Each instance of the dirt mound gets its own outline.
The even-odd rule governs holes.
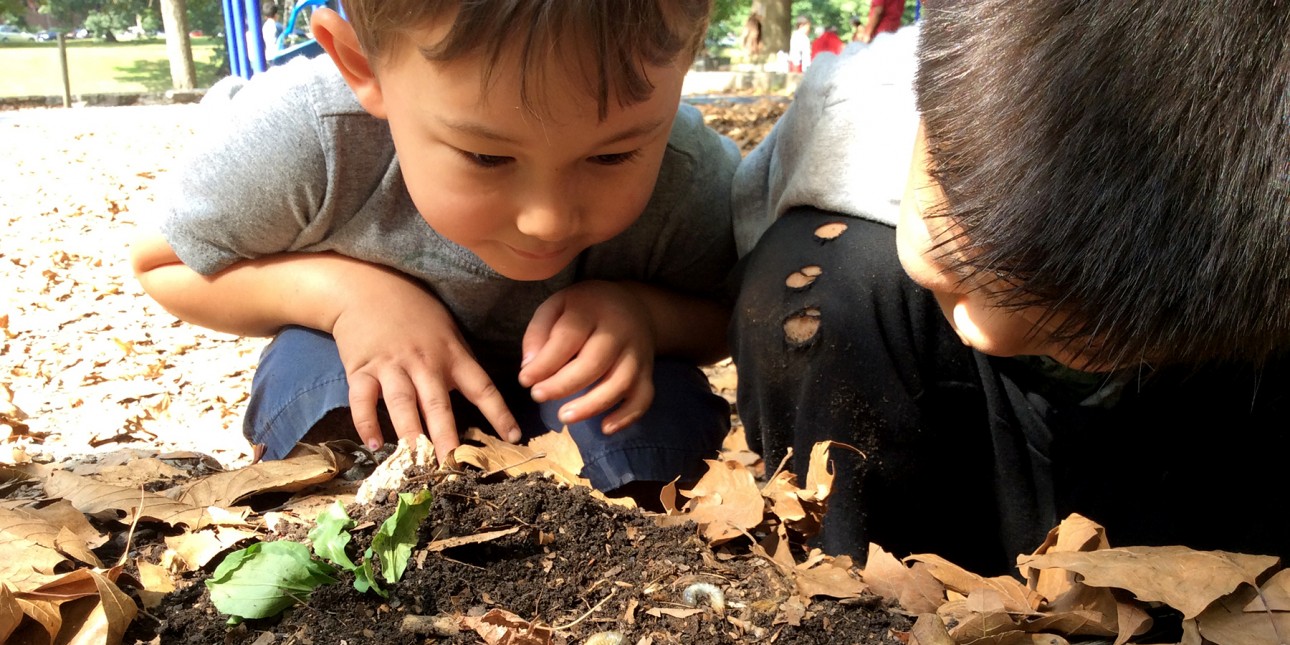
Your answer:
[[[565,487],[533,475],[490,482],[468,473],[433,484],[433,509],[419,531],[418,547],[403,579],[389,588],[390,598],[355,591],[347,574],[339,583],[318,588],[307,601],[277,619],[249,620],[231,629],[211,604],[200,574],[187,581],[190,586],[169,596],[164,605],[135,620],[125,642],[224,643],[423,643],[429,636],[446,643],[480,643],[482,636],[471,630],[452,635],[458,615],[478,617],[493,609],[509,610],[555,643],[583,643],[597,633],[615,632],[623,643],[742,643],[771,637],[775,643],[895,643],[893,631],[908,631],[909,621],[870,597],[848,605],[818,599],[805,608],[795,601],[791,582],[784,580],[770,563],[749,553],[746,544],[732,543],[715,551],[698,538],[693,525],[663,528],[641,511],[609,505],[593,498],[586,489]],[[389,503],[351,509],[360,526],[351,555],[361,553],[376,526],[394,510]],[[444,539],[514,528],[518,531],[497,539],[431,552],[425,545]],[[704,592],[715,588],[724,601],[716,604]]]

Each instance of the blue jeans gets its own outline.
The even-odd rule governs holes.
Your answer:
[[[694,364],[660,356],[654,366],[655,399],[641,420],[608,436],[600,431],[604,414],[569,426],[570,434],[579,448],[585,464],[582,474],[598,490],[610,491],[634,482],[667,482],[679,477],[682,482],[692,482],[704,472],[703,459],[715,458],[729,427],[729,404],[713,393],[704,374]],[[330,411],[348,407],[348,382],[334,339],[326,333],[301,327],[286,327],[263,352],[254,379],[243,431],[249,442],[265,445],[264,459],[282,459],[304,435]],[[508,369],[485,366],[516,418],[526,439],[566,425],[556,417],[560,405],[577,396],[536,404],[517,383],[518,364]],[[490,426],[476,408],[454,392],[454,411],[459,427],[477,426],[490,431]]]

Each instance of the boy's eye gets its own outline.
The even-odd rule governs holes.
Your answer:
[[[462,150],[457,151],[473,164],[485,168],[495,168],[509,163],[514,160],[512,157],[495,155],[491,155],[474,153]]]
[[[593,163],[609,166],[623,164],[637,157],[638,151],[634,150],[628,152],[602,155],[598,155],[588,158]]]

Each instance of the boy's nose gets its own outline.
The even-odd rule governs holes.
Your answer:
[[[517,221],[517,228],[527,236],[546,241],[559,241],[572,237],[577,225],[576,213],[568,201],[556,198],[541,200],[527,204],[521,208]]]

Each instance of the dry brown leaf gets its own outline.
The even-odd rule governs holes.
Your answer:
[[[584,466],[584,462],[579,448],[566,428],[558,431],[552,431],[535,437],[528,442],[528,447],[535,451],[544,455],[546,459],[558,466],[563,473],[567,473],[577,478],[578,482],[570,481],[565,483],[573,484],[587,481],[580,476]]]
[[[57,548],[59,529],[37,518],[12,510],[0,509],[0,578],[15,586],[18,592],[28,589],[27,583],[34,580],[37,574],[53,574],[57,566],[67,561],[67,557]]]
[[[1243,610],[1258,596],[1258,590],[1248,585],[1243,585],[1238,591],[1223,598],[1197,616],[1196,621],[1201,636],[1215,645],[1283,645],[1290,637],[1290,613],[1271,611],[1248,612]]]
[[[71,471],[81,476],[93,474],[101,481],[114,484],[139,486],[145,484],[161,481],[172,481],[185,475],[184,471],[155,457],[134,459],[131,463],[92,469],[75,468]]]
[[[907,566],[876,544],[870,543],[866,566],[861,573],[861,577],[869,586],[872,592],[882,597],[899,603],[902,608],[911,613],[920,614],[932,613],[946,601],[944,585],[931,575],[925,565],[916,564],[912,567]]]
[[[286,459],[273,461],[264,461],[239,469],[210,475],[183,489],[177,500],[193,506],[233,506],[253,495],[271,492],[295,492],[332,479],[352,466],[354,461],[349,455],[336,452],[325,446],[298,444],[298,450]]]
[[[764,518],[765,503],[752,474],[746,467],[736,462],[720,462],[713,460],[705,460],[709,469],[692,488],[684,494],[691,498],[684,507],[684,517],[697,523],[706,541],[713,545],[724,543],[760,525]]]
[[[1185,618],[1196,617],[1215,600],[1232,592],[1242,583],[1254,584],[1257,577],[1279,562],[1277,557],[1239,554],[1217,551],[1202,552],[1179,546],[1114,548],[1084,553],[1052,553],[1024,558],[1025,564],[1036,569],[1061,568],[1082,574],[1085,585],[1125,589],[1143,601],[1162,602],[1182,612]]]
[[[1093,636],[1108,637],[1117,635],[1117,615],[1109,616],[1101,612],[1081,609],[1074,609],[1068,611],[1049,613],[1023,622],[1025,631],[1034,633],[1043,632],[1057,632],[1070,636]]]
[[[138,579],[142,587],[137,590],[145,609],[149,609],[158,606],[164,597],[175,590],[174,581],[169,571],[164,567],[144,561],[138,560],[136,564],[139,574]]]
[[[773,478],[761,489],[761,494],[767,501],[769,505],[769,511],[785,523],[798,523],[807,517],[807,512],[798,494],[801,489],[796,484],[796,476],[787,470],[777,472]]]
[[[750,547],[753,554],[764,559],[776,567],[782,574],[791,578],[796,570],[796,563],[792,553],[786,531],[781,525],[772,532],[768,533],[760,542],[753,542]],[[801,603],[805,604],[809,602],[809,598],[803,598]],[[749,540],[753,539],[749,533]]]
[[[394,452],[378,465],[361,484],[355,496],[356,503],[364,506],[385,498],[390,494],[402,490],[408,480],[408,471],[414,467],[429,468],[434,462],[434,453],[432,445],[424,434],[419,434],[411,441],[405,438],[400,439]]]
[[[1262,585],[1261,592],[1247,605],[1242,609],[1246,612],[1259,612],[1268,610],[1277,611],[1290,611],[1290,569],[1284,569],[1277,572]]]
[[[1133,603],[1117,602],[1117,628],[1118,636],[1113,645],[1124,645],[1132,636],[1144,633],[1152,626],[1153,620],[1143,608]]]
[[[1069,645],[1069,641],[1057,635],[1049,634],[1031,634],[1018,631],[1013,631],[994,635],[978,639],[966,641],[959,641],[964,645]]]
[[[490,541],[513,534],[519,531],[522,527],[517,526],[509,528],[470,535],[431,541],[424,550],[431,552],[438,552],[466,544],[480,543]]]
[[[18,628],[24,616],[21,608],[13,591],[4,582],[0,582],[0,642],[9,642],[9,638]]]
[[[959,644],[1010,632],[1020,631],[1019,622],[1008,612],[1000,610],[989,612],[972,611],[967,600],[949,602],[937,612],[948,625],[957,622],[949,631],[951,637]]]
[[[991,589],[999,593],[1005,602],[1006,611],[1019,615],[1032,615],[1043,600],[1038,593],[1026,588],[1015,578],[1004,576],[986,578],[970,572],[934,554],[918,554],[909,556],[905,560],[925,563],[929,568],[930,573],[943,583],[947,589],[966,595],[978,589]]]
[[[484,445],[476,446],[464,444],[453,450],[452,456],[459,462],[473,465],[487,473],[504,473],[514,476],[530,472],[553,476],[567,485],[577,483],[580,478],[574,473],[570,473],[557,465],[538,451],[527,445],[514,445],[474,428],[469,428],[462,439],[478,442]]]
[[[138,612],[133,600],[118,588],[115,582],[121,571],[120,566],[105,570],[80,569],[53,578],[32,590],[17,593],[16,597],[25,614],[41,624],[52,640],[70,643],[119,643],[126,628]],[[62,605],[86,598],[96,599],[80,619],[65,622],[60,609]],[[62,634],[66,629],[74,629],[72,633]]]
[[[191,571],[204,567],[221,553],[233,548],[242,541],[258,537],[257,533],[233,527],[220,527],[214,526],[197,531],[186,532],[179,535],[166,537],[165,542],[169,551],[177,556],[181,570]]]
[[[29,502],[18,508],[24,511],[42,519],[52,525],[67,529],[76,535],[79,540],[89,548],[96,548],[105,543],[110,539],[109,535],[102,534],[90,524],[85,515],[65,500],[43,500],[34,504]],[[93,564],[96,560],[81,560]]]
[[[194,530],[213,524],[228,525],[245,525],[245,512],[235,513],[219,507],[200,507],[171,500],[163,496],[134,488],[105,484],[64,471],[54,471],[45,484],[46,493],[51,496],[66,499],[81,512],[92,515],[107,514],[110,518],[129,524],[137,517],[159,521],[174,526],[182,525]]]
[[[726,435],[721,448],[719,461],[735,461],[745,465],[757,475],[764,467],[761,456],[749,448],[744,430],[739,427],[735,427]],[[721,389],[715,382],[714,388]],[[727,372],[733,376],[733,369]],[[729,389],[734,389],[733,383]]]
[[[1078,514],[1071,514],[1056,527],[1050,530],[1044,542],[1032,555],[1057,552],[1083,552],[1109,548],[1104,527]],[[1030,587],[1041,594],[1046,599],[1052,601],[1068,591],[1075,583],[1074,574],[1060,569],[1033,569],[1023,565],[1019,565],[1022,577],[1027,579]]]
[[[97,644],[114,645],[120,643],[128,626],[139,612],[135,602],[107,576],[99,572],[93,572],[92,578],[98,591],[98,601],[85,619],[77,625],[75,635],[68,641],[69,645],[85,644],[83,645]]]
[[[1058,623],[1073,628],[1076,623],[1083,620],[1095,620],[1103,637],[1119,633],[1121,611],[1113,590],[1076,583],[1057,598],[1043,606],[1048,616],[1035,619],[1028,624],[1039,625],[1030,631],[1043,631],[1046,617],[1066,617],[1058,619]],[[1071,631],[1067,634],[1083,633]]]
[[[825,596],[835,598],[858,598],[868,587],[852,570],[853,563],[849,557],[843,556],[836,557],[826,556],[816,548],[809,560],[798,565],[794,574],[797,588],[800,593],[807,597]]]
[[[552,632],[550,628],[533,624],[508,611],[493,608],[481,617],[462,616],[459,620],[463,628],[475,631],[488,645],[547,645],[551,644]]]
[[[944,622],[940,617],[933,613],[925,613],[918,616],[908,635],[907,645],[956,645],[949,635]]]

